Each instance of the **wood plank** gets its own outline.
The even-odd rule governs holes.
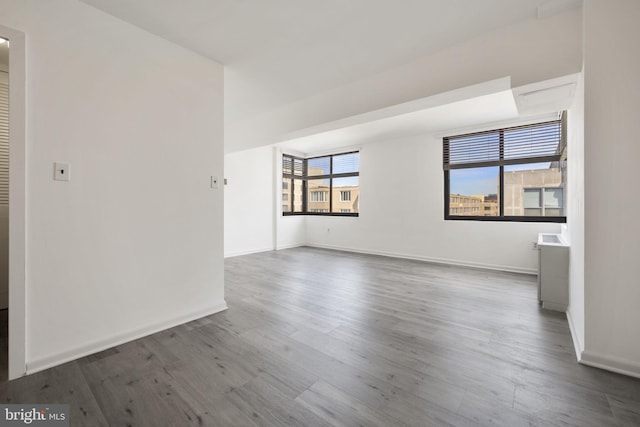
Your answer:
[[[394,426],[401,427],[406,425],[398,419],[387,415],[384,411],[370,408],[362,403],[354,396],[347,394],[323,381],[319,381],[295,399],[297,402],[301,402],[303,406],[307,408],[333,426],[341,426],[345,427],[357,425],[363,426],[382,427]]]
[[[12,382],[0,381],[0,401],[16,403],[70,403],[72,410],[72,425],[103,426],[111,425],[298,426],[388,425],[409,426],[543,426],[640,425],[640,380],[577,364],[565,316],[539,308],[535,277],[524,275],[309,248],[300,248],[225,259],[225,297],[230,309]],[[0,346],[6,346],[6,316],[0,315]]]

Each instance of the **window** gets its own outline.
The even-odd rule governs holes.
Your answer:
[[[523,201],[524,215],[529,216],[563,216],[563,188],[524,188]]]
[[[566,122],[564,112],[561,119],[547,122],[443,138],[443,161],[445,188],[445,220],[490,220],[544,222],[566,222],[565,209],[566,174]]]
[[[283,208],[283,215],[304,214],[350,216],[359,216],[359,152],[352,152],[304,159],[288,155],[283,155],[283,188],[282,192]]]
[[[328,191],[310,191],[310,201],[315,202],[324,202],[328,201]]]

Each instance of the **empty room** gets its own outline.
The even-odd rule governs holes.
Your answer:
[[[640,226],[634,218],[640,202],[631,190],[640,179],[640,121],[639,3],[634,0],[405,0],[303,1],[0,0],[0,425],[125,426],[640,426],[640,272],[637,258]]]

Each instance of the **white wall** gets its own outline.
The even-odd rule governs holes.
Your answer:
[[[228,183],[224,188],[224,214],[225,256],[227,257],[275,249],[273,233],[275,209],[274,184],[273,147],[261,147],[256,149],[234,153],[225,156],[225,173]]]
[[[280,196],[281,152],[276,149],[274,154],[270,154],[270,148],[258,148],[225,156],[227,176],[232,178],[241,168],[254,170],[243,179],[230,179],[225,195],[225,234],[228,238],[225,243],[225,256],[258,251],[308,245],[497,269],[533,273],[537,272],[537,252],[531,247],[539,232],[560,232],[559,224],[457,221],[443,221],[443,208],[444,190],[442,164],[442,140],[429,134],[401,139],[365,144],[360,150],[360,203],[361,213],[359,217],[283,216],[278,205],[274,209],[267,199],[278,200]],[[276,244],[270,246],[274,226],[276,234]]]
[[[585,166],[585,348],[583,362],[607,367],[640,376],[640,336],[637,329],[640,324],[640,264],[638,260],[638,247],[640,240],[640,223],[637,218],[640,207],[640,199],[635,194],[640,178],[640,122],[637,115],[640,110],[640,57],[637,53],[640,36],[640,3],[636,0],[619,0],[608,2],[588,0],[585,4]]]
[[[277,224],[277,240],[276,249],[283,249],[306,245],[308,243],[307,236],[307,216],[288,216],[284,217],[280,212]]]
[[[229,257],[263,251],[301,246],[306,244],[306,216],[291,216],[283,217],[280,203],[282,179],[282,152],[276,147],[266,146],[225,155],[225,175],[229,182],[225,188],[224,201],[225,223],[224,227],[225,239],[224,249],[225,257]]]
[[[537,251],[531,247],[539,232],[559,232],[560,226],[556,224],[460,221],[445,221],[443,212],[444,182],[442,163],[442,139],[427,135],[422,135],[402,139],[366,144],[360,149],[360,217],[307,217],[307,240],[310,245],[328,247],[456,264],[533,273],[537,272]]]
[[[74,0],[6,0],[0,3],[0,24],[24,32],[27,39],[27,237],[26,330],[27,364],[30,372],[224,308],[223,269],[223,192],[209,189],[209,175],[223,176],[223,67]],[[71,164],[71,182],[52,181],[53,161],[65,161]]]
[[[513,85],[518,86],[579,72],[582,66],[582,14],[580,10],[572,10],[549,18],[528,20],[446,48],[441,51],[379,74],[368,76],[352,83],[242,121],[227,123],[225,148],[228,152],[270,144],[296,132],[321,124],[420,98],[503,77],[510,76]],[[277,249],[306,243],[420,258],[533,272],[536,268],[536,253],[530,246],[540,231],[559,231],[560,226],[519,223],[444,222],[441,202],[443,195],[441,155],[435,152],[426,154],[425,144],[409,140],[400,142],[411,161],[417,162],[422,157],[413,153],[432,155],[433,170],[420,162],[414,172],[399,171],[410,179],[436,179],[426,192],[433,200],[417,197],[423,190],[406,189],[410,209],[403,212],[403,221],[398,221],[397,214],[378,197],[381,191],[393,192],[395,184],[377,171],[387,156],[397,159],[399,155],[392,148],[397,140],[370,146],[363,150],[362,175],[362,214],[360,218],[284,217],[276,210],[275,231]],[[244,244],[237,238],[226,243],[226,254],[253,251],[257,246],[253,236]],[[467,240],[483,240],[488,238],[504,243],[505,250],[487,251],[483,243],[469,244]],[[371,161],[371,175],[366,176],[366,161]],[[440,150],[439,144],[430,144],[433,150]],[[255,185],[248,185],[245,191],[252,192]],[[236,210],[228,206],[227,217]],[[426,168],[434,175],[427,176]]]
[[[578,359],[584,349],[584,320],[585,316],[584,283],[584,272],[585,268],[584,255],[584,235],[585,231],[584,190],[584,77],[580,75],[578,82],[573,106],[568,110],[568,141],[567,196],[567,223],[563,230],[563,234],[570,243],[569,300],[567,315],[571,330]]]
[[[225,138],[226,150],[230,152],[284,140],[293,132],[386,107],[509,76],[514,87],[580,72],[582,65],[582,15],[580,10],[572,10],[549,18],[528,20],[511,26],[497,29],[487,34],[446,48],[435,54],[418,58],[412,62],[353,82],[259,115],[226,124]]]

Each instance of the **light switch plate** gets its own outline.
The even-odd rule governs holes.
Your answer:
[[[219,185],[218,181],[218,177],[216,176],[211,176],[211,188],[214,189],[218,189]]]
[[[54,165],[54,180],[61,181],[69,181],[70,179],[70,167],[68,163],[55,162]]]

